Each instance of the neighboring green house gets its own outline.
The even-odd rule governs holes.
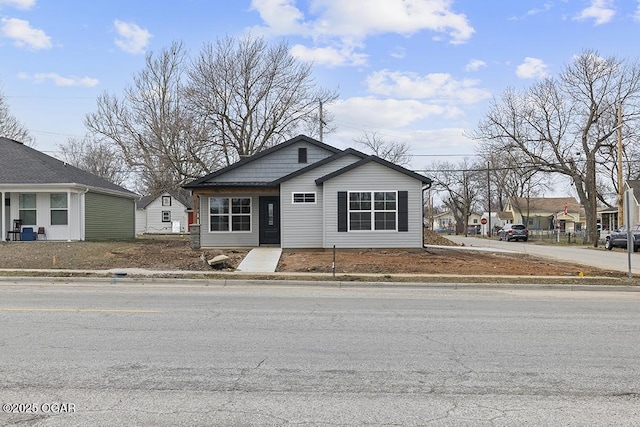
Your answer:
[[[375,156],[367,155],[351,148],[341,150],[306,136],[300,135],[185,185],[192,192],[195,202],[192,247],[226,247],[271,245],[287,248],[375,248],[393,247],[416,248],[423,247],[423,191],[431,185],[431,179]]]
[[[26,229],[41,230],[40,234],[34,237],[62,241],[126,239],[135,237],[135,201],[139,196],[128,190],[97,176],[72,166],[14,140],[0,137],[0,199],[4,201],[0,219],[3,239],[10,240],[25,238],[29,239],[30,235],[21,233]]]

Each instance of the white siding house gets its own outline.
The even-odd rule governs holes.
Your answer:
[[[136,234],[158,234],[187,233],[189,228],[189,213],[191,210],[188,197],[177,192],[171,191],[164,191],[156,195],[142,197],[136,204]]]
[[[273,245],[285,248],[330,248],[335,245],[342,248],[385,247],[399,247],[416,248],[423,246],[422,218],[423,190],[430,186],[431,179],[374,156],[370,156],[351,148],[341,150],[306,136],[300,135],[183,186],[198,200],[191,240],[194,247],[223,247]]]

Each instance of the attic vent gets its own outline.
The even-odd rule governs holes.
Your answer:
[[[307,163],[307,148],[305,147],[302,147],[298,148],[298,163]]]

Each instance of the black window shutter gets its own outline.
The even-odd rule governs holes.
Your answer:
[[[338,198],[338,232],[347,232],[347,192],[343,191],[339,191],[337,194]]]
[[[398,191],[398,232],[408,232],[408,191]]]

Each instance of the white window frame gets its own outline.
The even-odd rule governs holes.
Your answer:
[[[209,233],[252,233],[253,213],[253,201],[251,197],[209,197],[208,201],[209,211]],[[216,199],[227,200],[228,212],[216,214],[211,214],[211,201]],[[249,217],[249,230],[233,230],[233,217]],[[228,230],[212,230],[212,217],[227,217]],[[233,212],[234,208],[233,203],[234,200],[248,200],[249,202],[248,206],[249,210],[248,212]]]
[[[292,204],[316,204],[317,202],[317,196],[316,192],[292,192]],[[303,200],[296,201],[296,196],[301,196]],[[310,201],[308,200],[309,197],[313,199]]]
[[[375,190],[371,191],[365,190],[363,191],[349,191],[347,195],[347,223],[349,232],[398,232],[398,191],[394,190]],[[395,225],[394,229],[376,229],[375,213],[389,213],[391,212],[395,214]],[[376,193],[393,193],[394,195],[395,209],[376,209],[375,204],[376,203],[375,198]],[[351,195],[356,193],[361,194],[366,193],[370,193],[370,209],[352,209],[351,204]],[[370,229],[352,229],[351,227],[352,223],[351,218],[352,213],[369,213],[370,223]]]
[[[172,204],[172,198],[171,196],[163,195],[162,198],[161,202],[162,206],[169,206],[169,208]]]
[[[31,225],[35,226],[37,224],[28,224],[23,218],[22,212],[33,212],[33,217],[37,223],[37,195],[34,193],[20,193],[19,196],[19,217],[22,221],[23,226],[27,225],[27,226]],[[25,206],[24,203],[26,200],[26,196],[32,196],[34,204],[33,207],[29,206]]]
[[[50,193],[49,197],[50,199],[50,225],[68,225],[68,208],[69,204],[68,197],[67,193]],[[54,212],[65,212],[65,223],[58,222],[54,222],[53,217]],[[54,206],[53,200],[53,196],[64,196],[64,203],[65,201],[64,207],[60,206]]]
[[[171,222],[171,211],[162,211],[162,223]]]

